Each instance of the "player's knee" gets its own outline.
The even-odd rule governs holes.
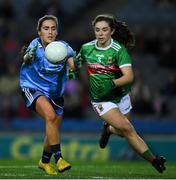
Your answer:
[[[113,134],[115,134],[122,138],[124,137],[124,136],[121,131],[120,129],[114,128],[114,127],[110,125],[109,128],[109,132]]]
[[[57,117],[56,114],[52,113],[53,114],[48,114],[45,118],[47,123],[53,124],[54,123],[57,121]]]
[[[121,129],[122,135],[125,137],[131,136],[132,132],[133,134],[133,129],[132,125],[128,122],[129,123],[125,123]]]

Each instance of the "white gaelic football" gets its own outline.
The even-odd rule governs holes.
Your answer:
[[[46,46],[45,51],[45,56],[50,63],[57,64],[64,62],[67,55],[67,50],[66,45],[62,42],[58,41],[54,41],[50,43]]]

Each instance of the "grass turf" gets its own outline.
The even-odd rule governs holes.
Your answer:
[[[56,176],[47,175],[44,171],[40,170],[37,166],[38,160],[0,160],[0,178],[3,179],[175,179],[176,175],[175,171],[176,163],[166,162],[167,170],[162,174],[158,173],[150,164],[144,161],[110,161],[106,162],[88,161],[71,162],[72,166],[70,170],[60,173]]]

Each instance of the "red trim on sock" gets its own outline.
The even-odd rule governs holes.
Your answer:
[[[149,159],[149,160],[152,164],[153,160],[157,159],[156,158],[155,156],[151,156]]]

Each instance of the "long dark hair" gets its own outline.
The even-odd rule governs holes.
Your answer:
[[[113,15],[109,14],[101,14],[97,16],[96,16],[94,20],[93,19],[92,24],[94,27],[96,23],[100,21],[106,21],[109,25],[112,31],[114,30],[114,32],[112,36],[112,38],[118,41],[118,42],[123,44],[126,48],[130,48],[134,47],[135,43],[135,39],[134,35],[130,30],[127,24],[125,23],[127,22],[116,20],[116,19]]]

